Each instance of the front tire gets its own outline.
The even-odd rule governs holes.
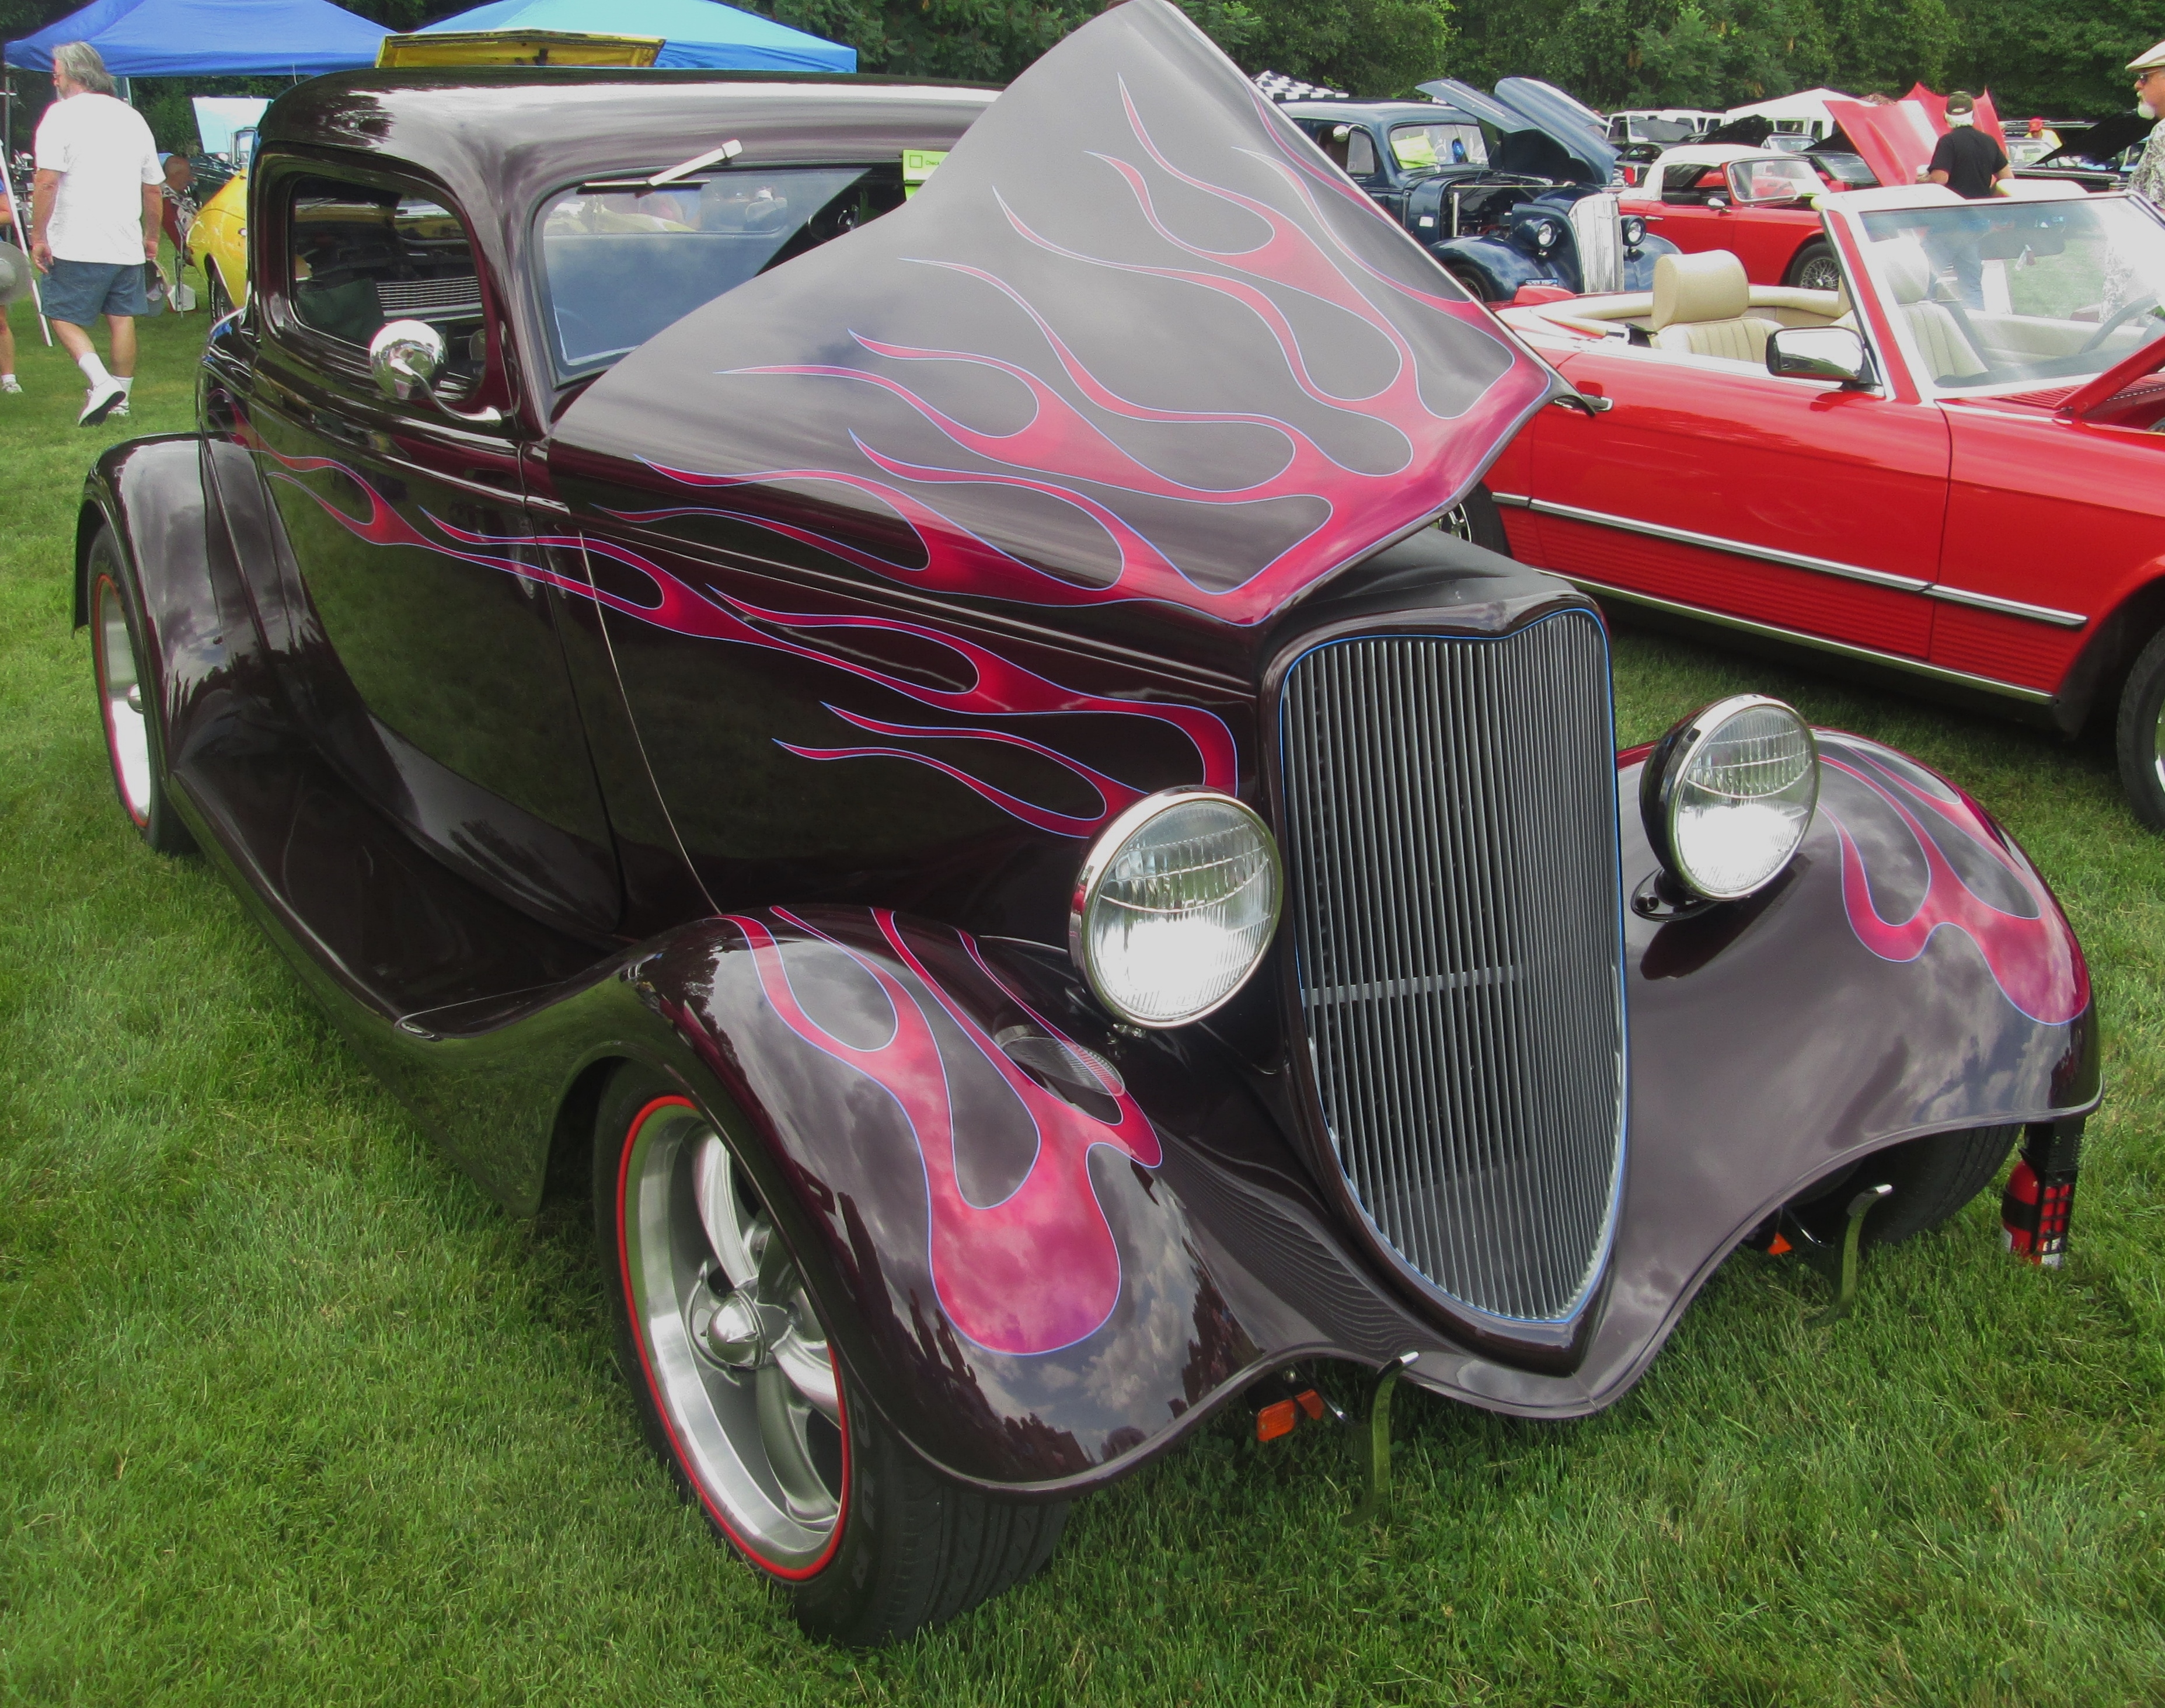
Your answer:
[[[1885,1183],[1894,1189],[1889,1199],[1866,1218],[1862,1243],[1867,1247],[1894,1245],[1935,1228],[1949,1220],[1993,1182],[2020,1136],[2020,1126],[2009,1125],[1957,1131],[1915,1139],[1873,1154],[1815,1190],[1811,1199],[1794,1207],[1793,1211],[1816,1236],[1831,1241],[1841,1237],[1847,1201],[1857,1189]]]
[[[87,567],[93,673],[111,771],[120,803],[140,836],[153,851],[170,857],[194,851],[194,840],[173,809],[166,765],[166,749],[156,676],[144,639],[150,632],[133,583],[110,528],[101,528],[92,543]]]
[[[1510,544],[1496,503],[1484,485],[1478,483],[1466,493],[1460,503],[1439,519],[1435,525],[1441,530],[1509,558],[1512,555]]]
[[[1788,268],[1784,282],[1788,287],[1830,292],[1839,290],[1842,280],[1839,262],[1831,245],[1823,238],[1813,238],[1801,246]]]
[[[215,261],[206,256],[203,261],[203,270],[207,277],[207,305],[209,321],[213,324],[231,313],[234,306]]]
[[[2150,639],[2134,662],[2121,695],[2115,725],[2116,755],[2123,787],[2134,816],[2150,830],[2165,833],[2165,630]]]
[[[797,1619],[811,1634],[850,1646],[877,1646],[956,1616],[1039,1571],[1051,1558],[1065,1523],[1067,1505],[1004,1504],[934,1473],[893,1433],[829,1347],[827,1334],[755,1178],[712,1120],[678,1087],[650,1070],[626,1067],[611,1081],[598,1115],[594,1162],[596,1226],[622,1364],[650,1443],[720,1537],[790,1598]]]

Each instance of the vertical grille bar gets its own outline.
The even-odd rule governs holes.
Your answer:
[[[1289,898],[1304,1022],[1330,1140],[1356,1199],[1388,1244],[1416,1273],[1451,1299],[1499,1319],[1546,1322],[1570,1318],[1596,1278],[1614,1213],[1625,1099],[1614,754],[1605,636],[1591,614],[1571,610],[1498,640],[1377,635],[1330,643],[1304,656],[1287,674],[1281,704]]]

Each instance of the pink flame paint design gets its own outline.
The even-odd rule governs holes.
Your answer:
[[[1164,242],[1219,271],[1120,261],[1076,251],[1040,233],[1003,199],[1000,209],[1014,233],[1038,249],[1082,266],[1188,284],[1225,299],[1258,321],[1274,340],[1295,386],[1314,403],[1391,430],[1403,448],[1388,468],[1351,469],[1293,424],[1264,414],[1166,410],[1135,403],[1098,379],[1018,288],[985,269],[936,259],[919,261],[977,280],[1019,308],[1046,341],[1062,376],[1093,409],[1132,421],[1262,427],[1283,438],[1286,458],[1272,474],[1244,485],[1214,490],[1178,482],[1141,462],[1046,379],[1014,362],[969,351],[900,345],[851,335],[867,352],[900,362],[953,361],[998,372],[1026,387],[1034,406],[1027,423],[1004,435],[971,428],[891,376],[839,364],[785,364],[727,370],[731,376],[824,378],[871,386],[901,401],[951,443],[1007,472],[906,461],[851,435],[856,449],[889,480],[836,469],[797,467],[722,475],[651,464],[685,486],[714,488],[829,482],[856,490],[893,509],[920,542],[926,566],[911,569],[803,525],[745,509],[676,508],[621,513],[635,522],[709,514],[809,543],[873,573],[945,591],[1029,598],[1035,604],[1079,605],[1138,598],[1168,599],[1240,625],[1262,621],[1317,577],[1430,517],[1473,476],[1483,456],[1545,388],[1537,370],[1467,302],[1429,294],[1377,271],[1338,239],[1272,122],[1265,129],[1288,158],[1263,161],[1314,218],[1315,232],[1278,207],[1182,171],[1159,150],[1124,84],[1121,96],[1129,127],[1143,155],[1174,180],[1260,219],[1267,235],[1246,250],[1212,250],[1182,238],[1158,213],[1146,174],[1132,161],[1097,154],[1122,180],[1142,221]],[[1076,486],[1231,508],[1288,498],[1314,500],[1323,519],[1233,588],[1202,588],[1116,508]],[[1104,530],[1118,563],[1104,585],[1084,585],[1025,564],[944,513],[911,487],[989,486],[1046,496],[1073,506]],[[1507,366],[1464,415],[1441,415],[1422,398],[1414,346],[1354,279],[1355,270],[1426,309],[1456,319],[1498,343]],[[1338,396],[1314,376],[1291,321],[1266,286],[1290,290],[1351,316],[1389,343],[1396,358],[1389,377],[1365,396]],[[1397,228],[1356,192],[1363,215]]]
[[[1055,1352],[1086,1338],[1107,1321],[1119,1299],[1123,1278],[1119,1250],[1089,1177],[1088,1152],[1105,1145],[1147,1168],[1159,1166],[1162,1151],[1154,1130],[1130,1094],[1090,1069],[1119,1111],[1117,1122],[1098,1121],[1024,1075],[924,968],[886,909],[872,915],[888,946],[1008,1084],[1035,1125],[1039,1145],[1028,1174],[1008,1197],[994,1204],[972,1204],[961,1189],[956,1157],[956,1124],[946,1061],[918,994],[889,970],[784,910],[774,917],[840,950],[877,981],[891,1005],[895,1025],[887,1041],[872,1050],[853,1046],[820,1028],[796,999],[782,946],[760,920],[728,915],[747,940],[763,994],[786,1025],[804,1041],[883,1087],[909,1121],[925,1171],[930,1275],[940,1305],[960,1333],[990,1351],[1022,1355]],[[956,934],[980,969],[999,984],[969,936]],[[1048,1035],[1072,1043],[1025,1005],[1024,1011]]]
[[[369,503],[369,515],[358,519],[297,479],[287,478],[342,528],[372,545],[415,548],[543,583],[677,634],[761,647],[831,667],[935,709],[978,716],[1099,714],[1142,718],[1178,729],[1196,748],[1204,785],[1231,793],[1237,782],[1236,753],[1230,730],[1219,717],[1204,709],[1109,698],[1071,689],[961,638],[899,619],[781,613],[694,587],[656,562],[615,544],[572,535],[507,540],[471,532],[429,515],[430,525],[465,550],[454,549],[421,533],[350,467],[328,457],[286,456],[245,430],[244,440],[294,474],[335,471],[355,482]],[[1098,793],[1101,809],[1094,816],[1065,814],[1030,803],[929,754],[889,744],[816,748],[777,743],[799,757],[822,762],[876,756],[904,760],[936,770],[1025,824],[1060,836],[1087,838],[1145,793],[1054,748],[1018,734],[981,726],[940,727],[883,723],[830,704],[827,709],[860,730],[903,738],[978,741],[1026,750],[1068,771]],[[809,637],[816,631],[860,629],[905,635],[944,648],[967,662],[973,679],[967,689],[933,689],[818,646]],[[646,576],[660,591],[659,603],[646,606],[535,563],[480,548],[524,545],[598,552]]]
[[[1894,774],[1873,775],[1822,750],[1822,764],[1859,783],[1888,804],[1913,833],[1927,866],[1929,879],[1925,895],[1909,919],[1892,923],[1880,915],[1871,897],[1863,858],[1852,834],[1830,810],[1841,849],[1843,899],[1849,921],[1867,948],[1889,962],[1914,962],[1941,929],[1957,930],[1975,945],[1994,982],[2018,1010],[2042,1025],[2060,1025],[2077,1018],[2089,1004],[2087,967],[2047,888],[2025,862],[2011,858],[1964,795],[1943,803]],[[1948,833],[1963,837],[1989,855],[2017,883],[2038,909],[2035,918],[2004,913],[1967,887],[1942,851],[1939,839]],[[1938,821],[1936,830],[1920,818],[1913,805]]]

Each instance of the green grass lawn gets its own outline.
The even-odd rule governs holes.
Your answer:
[[[152,857],[115,806],[94,711],[86,637],[71,634],[67,551],[83,468],[103,443],[188,425],[201,315],[150,322],[133,422],[78,431],[79,378],[14,311],[26,397],[0,398],[0,1697],[36,1703],[2155,1703],[2165,1699],[2165,1156],[2156,1118],[2165,1062],[2165,843],[2135,830],[2104,752],[1680,642],[1619,637],[1622,736],[1643,740],[1699,701],[1749,684],[1916,753],[1967,783],[2015,829],[2058,889],[2088,948],[2106,1023],[2107,1104],[2093,1126],[2068,1268],[2044,1274],[2000,1255],[1993,1203],[1870,1264],[1857,1315],[1831,1330],[1803,1326],[1821,1299],[1814,1277],[1746,1253],[1723,1269],[1632,1396],[1576,1426],[1519,1425],[1409,1394],[1397,1409],[1399,1505],[1388,1527],[1349,1526],[1344,1461],[1320,1428],[1262,1449],[1235,1411],[1160,1466],[1078,1507],[1051,1570],[1028,1588],[895,1652],[856,1658],[814,1647],[670,1493],[611,1367],[582,1208],[524,1226],[493,1209],[361,1068],[203,862]]]

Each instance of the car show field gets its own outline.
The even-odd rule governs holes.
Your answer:
[[[21,1700],[1251,1701],[1270,1695],[1318,1701],[2144,1700],[2165,1677],[2165,1265],[2157,1104],[2165,1088],[2165,851],[2120,802],[2110,752],[1697,645],[1620,630],[1615,649],[1620,743],[1648,741],[1691,706],[1748,688],[1784,695],[1814,720],[1897,745],[1960,779],[2022,840],[2083,936],[2103,1019],[2107,1100],[2091,1125],[2068,1266],[2046,1274],[2004,1258],[1989,1194],[1938,1233],[1869,1261],[1855,1315],[1818,1330],[1823,1284],[1795,1265],[1740,1253],[1716,1275],[1636,1394],[1579,1424],[1521,1424],[1408,1394],[1399,1405],[1396,1499],[1383,1523],[1349,1526],[1350,1462],[1325,1427],[1262,1447],[1235,1406],[1158,1467],[1079,1505],[1048,1573],[955,1625],[871,1658],[826,1652],[794,1634],[640,1452],[631,1401],[614,1373],[583,1209],[520,1224],[493,1207],[360,1065],[204,862],[154,859],[118,814],[92,710],[87,636],[71,632],[66,565],[82,466],[103,442],[190,425],[201,319],[149,324],[130,427],[74,435],[72,376],[58,361],[24,362],[29,394],[0,419],[13,525],[0,551],[0,747],[6,778],[0,964],[11,1048],[0,1156],[0,1307],[10,1328],[0,1466],[0,1690]]]
[[[1657,143],[1540,79],[1435,80],[1390,103],[1251,71],[1180,0],[1132,0],[1077,23],[1003,85],[541,63],[333,71],[268,105],[228,219],[240,309],[145,319],[134,389],[73,371],[16,317],[22,392],[0,398],[0,1702],[166,1702],[2151,1703],[2165,1690],[2165,219],[2146,191],[2049,181],[1910,182],[1968,94],[1754,113]]]

